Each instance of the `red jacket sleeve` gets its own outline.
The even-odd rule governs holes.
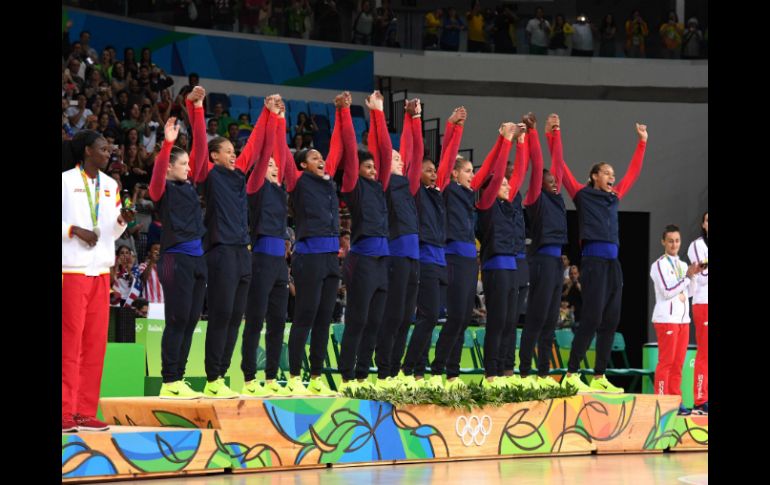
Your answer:
[[[552,166],[551,171],[555,174],[559,175],[561,181],[568,192],[571,198],[575,197],[578,191],[585,187],[585,185],[578,183],[564,160],[562,155],[560,130],[554,130],[553,140],[554,150],[552,161]]]
[[[251,166],[261,155],[265,141],[266,131],[266,126],[271,113],[266,107],[264,107],[250,135],[246,144],[237,158],[235,164],[236,168],[245,174]]]
[[[495,158],[491,160],[492,167],[487,170],[492,172],[492,179],[490,183],[481,195],[477,207],[482,210],[488,210],[497,198],[500,187],[505,177],[505,170],[512,143],[500,135],[497,141],[491,152],[496,152]],[[489,163],[489,156],[484,164]]]
[[[480,187],[487,176],[496,166],[495,165],[501,144],[502,136],[498,136],[493,147],[487,155],[478,172],[474,176],[471,182],[471,186],[472,190],[477,191]]]
[[[620,199],[622,199],[634,184],[638,178],[642,167],[644,155],[646,148],[646,142],[640,140],[637,145],[627,172],[623,179],[618,183],[615,191]]]
[[[170,153],[174,143],[164,140],[163,144],[154,164],[152,176],[149,188],[149,194],[152,200],[156,202],[160,201],[165,191],[165,186],[167,170],[170,163]]]
[[[557,188],[557,192],[560,192],[562,187],[564,174],[563,149],[562,142],[560,134],[560,130],[554,130],[553,132],[548,134],[549,149],[551,154],[552,163],[551,168],[551,172],[554,177]],[[554,163],[554,159],[558,159],[562,162],[558,164]]]
[[[265,181],[265,176],[269,165],[269,161],[274,151],[274,147],[276,142],[276,129],[278,125],[278,117],[274,114],[268,111],[267,113],[263,112],[260,118],[267,117],[267,122],[264,127],[264,141],[257,159],[255,168],[252,170],[248,180],[246,189],[248,194],[258,193]],[[254,130],[261,129],[261,126],[255,126]],[[278,158],[275,162],[278,163]]]
[[[529,129],[526,137],[529,147],[529,156],[532,162],[532,170],[527,195],[523,205],[527,206],[532,205],[540,195],[542,190],[543,171],[544,165],[542,151],[537,130],[535,129]]]
[[[522,144],[517,143],[517,147],[516,156],[514,164],[514,168],[509,179],[510,190],[509,199],[512,202],[520,188],[525,177],[528,166],[529,156],[526,141]]]
[[[341,128],[341,137],[343,146],[342,153],[342,159],[344,168],[341,192],[345,193],[350,192],[354,189],[359,177],[359,164],[355,134],[349,108],[344,108],[340,110]]]
[[[369,146],[374,157],[376,171],[378,175],[378,179],[382,184],[384,192],[387,189],[391,173],[392,155],[392,143],[387,128],[384,112],[380,110],[370,110],[370,124],[368,140]]]
[[[204,111],[204,107],[194,107],[192,102],[187,102],[188,113],[192,126],[192,134],[193,144],[190,156],[191,173],[193,182],[197,184],[205,182],[209,172],[213,165],[210,161],[208,147]]]
[[[451,180],[451,172],[454,166],[462,136],[463,127],[447,121],[445,134],[442,143],[441,159],[439,165],[437,177],[437,187],[441,190],[448,185]]]
[[[334,177],[342,157],[343,148],[341,118],[341,109],[335,109],[335,123],[331,137],[329,151],[325,160],[325,171],[332,177]]]
[[[419,189],[420,183],[420,178],[422,170],[422,161],[424,158],[424,144],[422,126],[422,117],[416,117],[411,119],[412,139],[412,144],[411,165],[408,172],[405,166],[405,173],[409,179],[411,194],[415,195]]]
[[[294,161],[294,157],[285,141],[286,125],[285,118],[279,118],[276,130],[276,139],[274,152],[277,156],[277,160],[279,165],[279,180],[286,183],[287,192],[293,192],[299,179],[303,172],[297,169]]]

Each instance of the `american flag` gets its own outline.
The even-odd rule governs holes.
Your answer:
[[[164,303],[164,296],[162,286],[160,282],[157,269],[157,265],[154,265],[150,270],[150,272],[147,276],[147,280],[144,287],[142,296],[150,303]],[[147,265],[146,261],[139,266],[139,273],[142,274],[145,272]]]

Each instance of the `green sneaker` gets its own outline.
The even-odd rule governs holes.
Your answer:
[[[268,390],[261,385],[256,379],[244,383],[240,395],[251,397],[266,397],[270,394]]]
[[[203,393],[205,398],[214,399],[231,399],[238,398],[239,394],[231,390],[225,383],[224,378],[220,378],[214,381],[206,383]]]
[[[530,389],[535,390],[540,390],[539,380],[538,382],[538,376],[533,374],[528,376],[524,378],[520,378],[520,386]]]
[[[458,377],[451,380],[447,380],[445,387],[446,390],[449,391],[467,388],[467,384],[462,380]]]
[[[537,376],[537,384],[540,389],[553,389],[559,387],[559,383],[553,379],[549,377],[543,377]]]
[[[310,396],[311,394],[305,386],[300,376],[290,377],[290,378],[287,382],[286,387],[289,392],[289,396]]]
[[[494,380],[490,380],[485,377],[483,378],[482,379],[481,384],[482,388],[487,389],[491,389],[496,388],[499,386],[495,384]]]
[[[582,381],[579,374],[575,373],[568,377],[565,375],[561,382],[561,386],[566,388],[569,383],[574,387],[577,388],[578,394],[584,394],[594,392],[591,388]]]
[[[358,389],[359,385],[358,381],[353,380],[349,380],[351,381],[343,381],[338,390],[339,391],[338,395],[343,395],[344,391],[348,390],[352,392],[354,392]]]
[[[443,384],[443,379],[441,375],[435,375],[428,379],[423,378],[421,385],[423,388],[436,389],[443,389],[444,385]]]
[[[178,400],[191,400],[203,397],[202,393],[193,390],[182,380],[169,383],[163,383],[160,391],[159,398],[163,399]]]
[[[401,381],[396,378],[390,377],[383,379],[377,379],[377,380],[374,386],[376,390],[387,390],[395,388],[401,385]]]
[[[404,375],[401,370],[395,378],[396,382],[397,381],[407,389],[413,390],[418,388],[417,380],[415,379],[413,375]]]
[[[502,379],[506,382],[509,387],[520,388],[525,385],[520,375],[515,374],[510,376],[504,376]]]
[[[307,390],[313,395],[325,397],[333,397],[337,395],[337,393],[330,389],[323,378],[319,376],[311,379],[308,385]]]
[[[266,393],[265,397],[275,396],[278,397],[282,397],[291,396],[290,391],[286,387],[282,386],[274,379],[270,380],[267,380],[263,388]]]
[[[588,387],[594,392],[603,393],[620,394],[624,392],[624,389],[615,386],[610,383],[605,375],[600,378],[594,377]]]

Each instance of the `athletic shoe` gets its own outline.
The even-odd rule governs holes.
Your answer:
[[[291,396],[290,390],[285,387],[280,385],[275,379],[271,379],[266,381],[264,387],[263,387],[266,393],[265,397],[275,396],[280,397]]]
[[[192,400],[201,398],[203,394],[193,390],[182,380],[168,383],[163,383],[160,390],[159,397],[160,399],[179,400]]]
[[[109,426],[104,422],[99,420],[92,416],[84,416],[77,414],[73,416],[77,426],[78,430],[83,431],[104,431],[109,429]]]
[[[592,388],[585,384],[581,379],[579,374],[575,373],[568,377],[565,375],[561,382],[561,387],[566,388],[569,383],[578,390],[578,394],[583,394],[595,392]]]
[[[62,433],[78,432],[78,425],[73,415],[69,413],[62,416]]]
[[[539,382],[537,376],[533,374],[534,375],[529,375],[523,378],[520,378],[520,382],[519,385],[524,388],[534,390],[539,390],[540,388]]]
[[[396,380],[407,389],[411,390],[415,390],[419,387],[418,382],[413,375],[404,375],[403,372],[399,372],[395,379]]]
[[[549,377],[545,377],[537,376],[537,384],[540,389],[553,389],[559,387],[559,383],[553,379]]]
[[[332,397],[337,396],[337,392],[334,391],[329,388],[326,382],[322,377],[311,378],[311,379],[308,385],[307,390],[313,395],[325,397]]]
[[[380,379],[378,378],[374,386],[378,390],[387,390],[395,388],[403,384],[402,382],[396,378],[392,377],[386,377],[388,378]]]
[[[241,395],[251,397],[266,397],[270,395],[270,392],[264,387],[255,379],[245,383],[240,393]]]
[[[708,415],[708,402],[706,402],[700,405],[696,405],[692,410],[692,414],[695,415]]]
[[[423,379],[421,385],[423,388],[434,389],[438,390],[439,389],[443,389],[444,387],[443,383],[443,379],[441,375],[435,375],[428,379]]]
[[[305,386],[300,376],[291,377],[287,382],[286,388],[289,392],[289,396],[308,396],[312,395]]]
[[[620,394],[624,392],[624,389],[613,385],[609,382],[605,375],[600,378],[594,377],[589,385],[590,389],[594,392],[605,393]]]
[[[213,399],[231,399],[238,398],[239,394],[231,390],[225,383],[224,378],[220,378],[212,382],[207,382],[204,388],[203,395],[204,393],[204,398]]]
[[[467,388],[467,384],[462,380],[458,377],[451,380],[447,380],[445,387],[446,391],[451,391],[459,389],[463,389]]]
[[[681,404],[680,403],[678,413],[676,413],[680,416],[687,416],[693,413],[692,412],[692,411],[684,406],[685,405]]]

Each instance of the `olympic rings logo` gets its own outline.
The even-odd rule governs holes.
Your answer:
[[[457,435],[460,437],[465,446],[470,446],[474,444],[477,446],[483,445],[492,428],[492,419],[487,414],[480,418],[474,415],[467,417],[462,415],[457,418],[455,427]]]

